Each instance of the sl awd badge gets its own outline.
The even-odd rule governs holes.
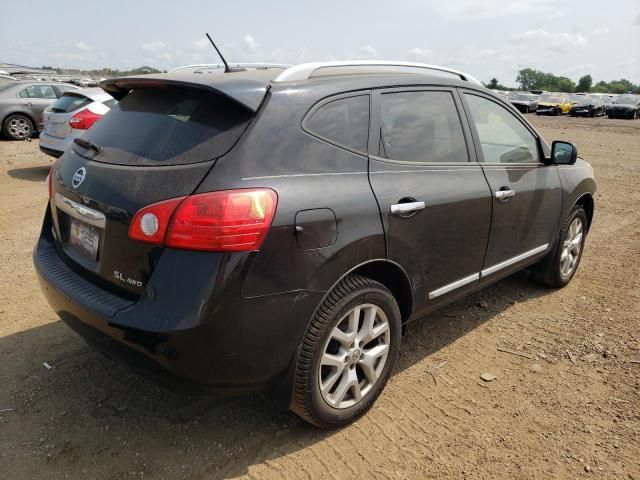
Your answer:
[[[82,184],[85,179],[86,175],[86,170],[83,166],[74,172],[74,173],[72,177],[72,184],[73,188],[77,188]]]

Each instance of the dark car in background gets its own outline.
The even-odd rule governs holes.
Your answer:
[[[605,106],[602,95],[598,94],[590,94],[586,95],[576,95],[573,99],[573,105],[569,113],[572,116],[584,116],[593,117],[605,115]]]
[[[383,389],[397,362],[404,324],[526,267],[544,284],[558,288],[568,284],[576,272],[593,215],[596,187],[591,166],[578,157],[575,145],[557,141],[551,145],[503,98],[496,96],[467,74],[442,67],[400,62],[351,62],[308,63],[292,67],[195,74],[191,72],[110,79],[100,85],[119,102],[54,163],[49,178],[49,199],[40,236],[34,251],[34,264],[43,292],[54,311],[92,345],[145,371],[183,384],[229,392],[270,390],[278,404],[322,428],[339,428],[367,411]]]
[[[624,94],[626,95],[619,95],[614,101],[607,111],[608,118],[619,118],[636,119],[640,114],[640,95]]]
[[[29,138],[41,129],[41,117],[45,108],[53,103],[67,91],[79,88],[70,84],[55,82],[27,81],[19,81],[17,82],[6,82],[0,83],[0,123],[3,135],[12,140],[22,140]]]
[[[522,92],[514,92],[508,97],[511,104],[515,107],[522,113],[526,113],[535,112],[538,106],[538,95],[530,93]]]
[[[102,119],[117,102],[116,100],[100,88],[85,88],[65,92],[55,103],[45,109],[42,116],[43,128],[39,138],[39,147],[42,152],[57,158],[79,137],[83,134],[96,122]]]

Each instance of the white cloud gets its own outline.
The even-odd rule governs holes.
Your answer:
[[[190,46],[192,50],[198,51],[199,52],[203,52],[213,50],[213,48],[211,44],[207,38],[204,38],[199,40],[192,42]]]
[[[593,35],[601,35],[606,34],[610,32],[610,29],[607,27],[597,27],[599,28],[595,28],[592,32]]]
[[[543,29],[537,29],[511,35],[510,39],[513,44],[527,46],[538,46],[555,52],[566,53],[576,49],[586,47],[588,44],[587,38],[580,33],[554,32],[549,32]]]
[[[248,34],[243,37],[244,50],[245,48],[246,53],[252,54],[257,53],[260,49],[260,45],[252,35]]]
[[[632,22],[632,25],[635,26],[640,26],[640,14],[637,14]]]
[[[438,2],[433,6],[437,13],[449,19],[460,20],[472,20],[503,17],[512,15],[535,14],[547,12],[559,0],[519,0],[515,1],[491,0],[447,0]]]
[[[81,41],[76,43],[75,42],[75,47],[80,50],[85,51],[90,51],[91,49],[87,44]]]
[[[168,47],[167,46],[164,42],[160,41],[153,41],[149,42],[146,42],[141,45],[142,49],[147,52],[155,53],[160,52],[166,49]]]
[[[405,57],[407,60],[426,63],[432,63],[434,58],[433,50],[415,47],[411,49],[405,53]]]
[[[347,58],[355,60],[365,60],[375,58],[378,54],[376,49],[370,45],[366,45],[358,50],[357,52],[350,54]]]

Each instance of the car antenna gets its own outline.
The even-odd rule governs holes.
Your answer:
[[[205,34],[208,39],[214,48],[221,59],[225,66],[225,73],[243,71],[246,69],[240,68],[230,68],[227,62],[216,45],[209,34],[206,31]]]

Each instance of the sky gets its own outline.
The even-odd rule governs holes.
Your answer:
[[[0,0],[0,61],[24,65],[92,69],[105,67],[127,69],[145,65],[165,69],[187,64],[220,62],[203,34],[209,32],[229,62],[270,62],[295,64],[310,61],[358,59],[407,60],[442,65],[462,70],[483,81],[495,78],[507,86],[514,86],[518,70],[528,67],[570,77],[575,81],[582,75],[591,74],[595,81],[624,78],[640,84],[640,0],[610,0],[606,2],[590,0],[417,0],[365,1],[353,0],[310,2],[299,0],[244,1],[186,0],[177,1],[121,0],[98,1],[38,0]]]

